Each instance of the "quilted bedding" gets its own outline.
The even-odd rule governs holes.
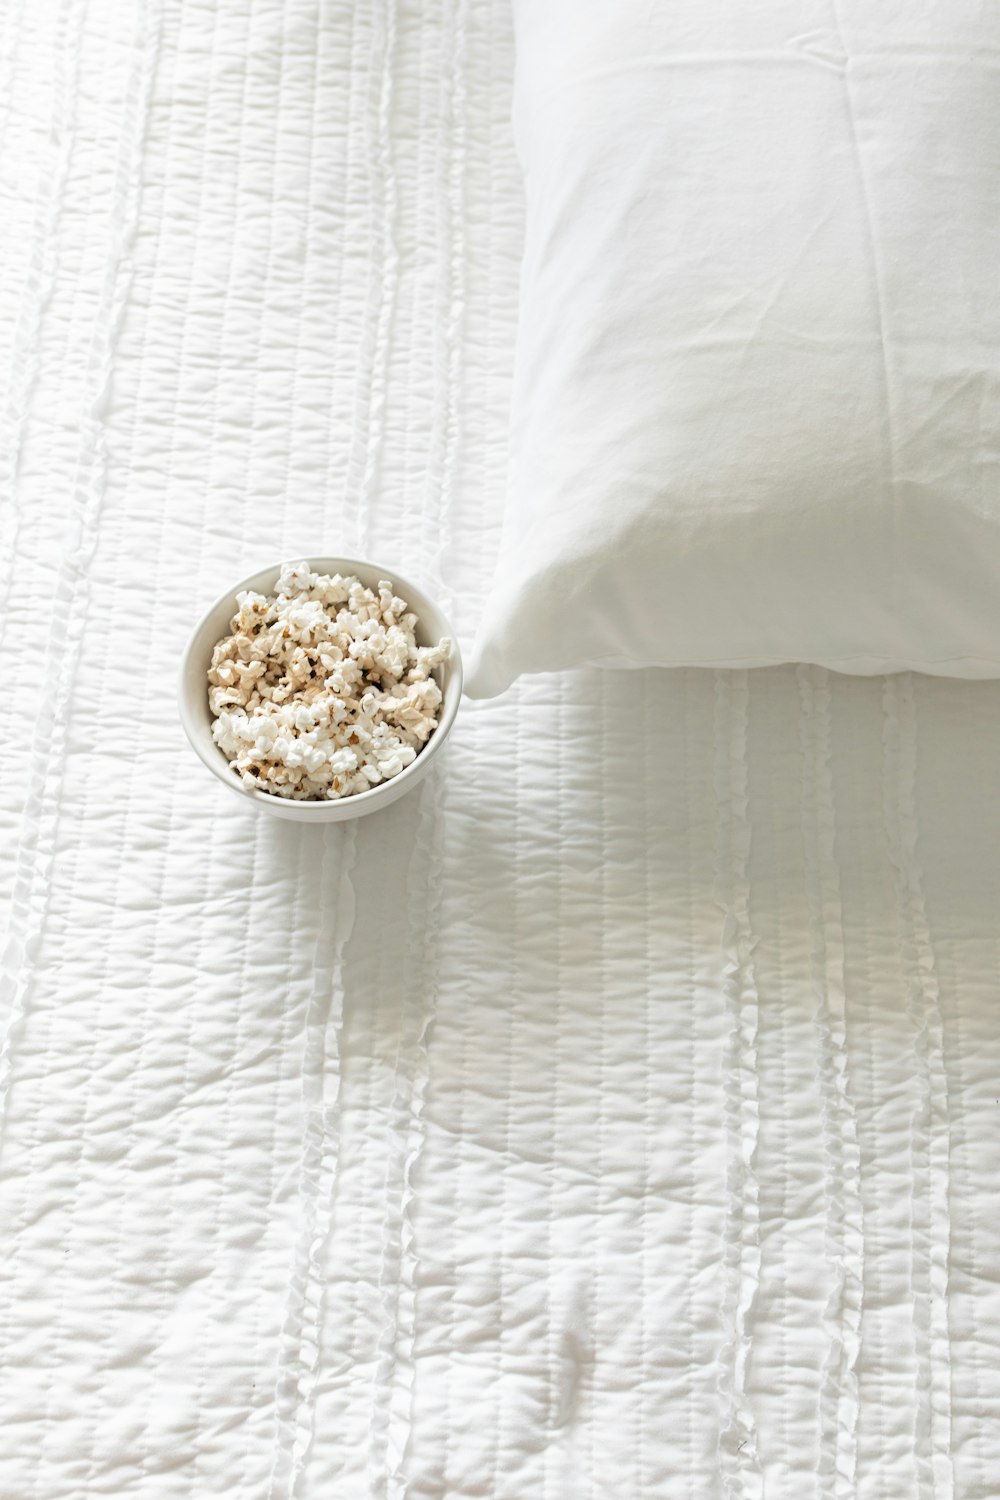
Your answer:
[[[535,680],[460,715],[443,774],[377,817],[322,830],[252,816],[212,781],[183,744],[174,709],[175,666],[192,619],[227,581],[277,557],[329,551],[382,559],[439,587],[468,640],[498,544],[520,225],[508,124],[512,49],[506,0],[11,0],[0,20],[0,463],[5,687],[2,852],[7,936],[2,958],[0,1497],[397,1497],[994,1500],[1000,1490],[1000,979],[1000,686],[915,678],[849,679],[792,667],[751,673],[589,674]]]

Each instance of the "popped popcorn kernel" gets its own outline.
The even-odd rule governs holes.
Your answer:
[[[432,673],[449,659],[453,644],[447,637],[432,647],[416,645],[416,617],[386,579],[370,590],[356,576],[318,575],[303,561],[283,564],[272,595],[240,592],[229,635],[215,645],[208,674],[208,702],[214,718],[213,737],[244,786],[295,800],[328,800],[353,795],[394,777],[411,764],[436,729],[443,694]]]

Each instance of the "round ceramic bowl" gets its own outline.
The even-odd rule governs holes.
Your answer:
[[[259,810],[295,821],[323,822],[347,820],[378,811],[402,797],[426,776],[450,733],[462,694],[462,666],[457,644],[453,646],[451,658],[434,673],[443,693],[438,726],[414,761],[396,776],[363,792],[335,800],[290,800],[256,789],[246,789],[211,736],[213,718],[209,709],[207,676],[214,645],[228,633],[230,620],[236,609],[236,593],[247,590],[268,594],[274,587],[282,567],[278,563],[258,571],[234,584],[208,609],[193,632],[183,658],[179,687],[179,704],[181,723],[194,749],[205,765],[230,791]],[[355,575],[367,586],[375,587],[380,579],[388,579],[417,616],[416,638],[419,645],[434,645],[444,636],[456,639],[442,610],[419,588],[393,569],[355,559],[317,556],[309,559],[310,568],[323,574]]]

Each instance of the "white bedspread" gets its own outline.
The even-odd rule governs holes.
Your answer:
[[[500,701],[464,708],[443,775],[377,818],[321,831],[252,816],[205,773],[182,740],[173,705],[177,655],[202,604],[260,562],[310,552],[370,554],[442,588],[467,640],[492,565],[499,528],[519,237],[519,193],[508,128],[511,45],[506,0],[165,0],[11,0],[0,20],[0,455],[4,678],[2,855],[10,924],[3,960],[0,1498],[336,1497],[675,1500],[995,1500],[1000,1490],[1000,687],[921,679],[853,680],[790,667],[756,674],[589,675],[528,682]]]

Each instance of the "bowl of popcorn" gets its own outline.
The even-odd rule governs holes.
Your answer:
[[[426,775],[452,728],[462,692],[462,663],[444,614],[425,593],[394,571],[352,559],[322,558],[267,567],[236,584],[213,604],[194,631],[182,663],[179,700],[182,725],[200,760],[232,791],[278,817],[311,821],[341,821],[379,810],[398,799]]]

